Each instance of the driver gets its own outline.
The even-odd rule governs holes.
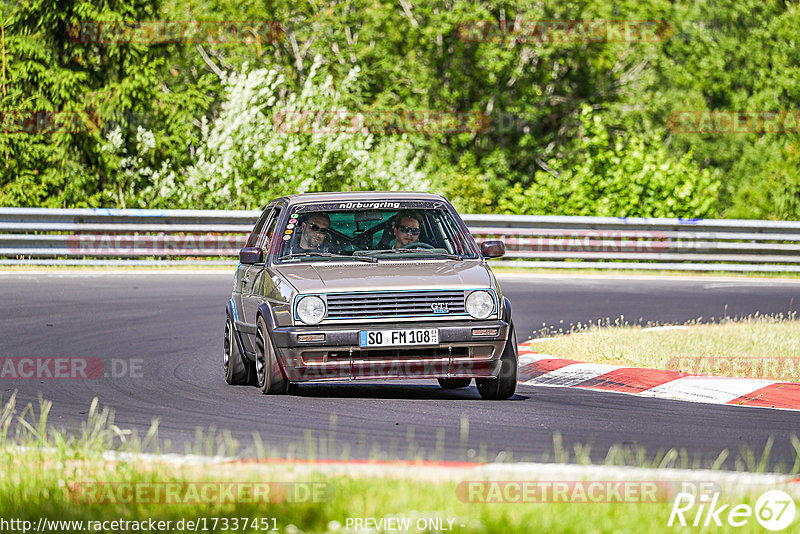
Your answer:
[[[301,233],[299,241],[293,248],[291,252],[298,253],[323,250],[323,246],[328,238],[330,226],[330,218],[325,212],[311,213],[301,224]]]
[[[398,213],[394,218],[394,235],[396,239],[394,249],[400,249],[414,243],[418,242],[423,220],[421,215],[415,211],[404,210]]]

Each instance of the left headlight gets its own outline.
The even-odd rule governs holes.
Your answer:
[[[296,309],[297,316],[304,324],[313,325],[318,323],[324,318],[326,310],[325,303],[320,297],[312,295],[303,297],[297,302]]]
[[[473,318],[480,319],[484,319],[490,316],[494,309],[494,300],[488,291],[474,291],[466,298],[466,310]]]

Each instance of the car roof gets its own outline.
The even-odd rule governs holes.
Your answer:
[[[285,199],[291,203],[296,203],[309,201],[314,202],[362,201],[401,200],[446,200],[443,196],[436,194],[422,192],[400,191],[354,191],[350,192],[330,192],[308,193],[296,194],[283,196],[275,200]]]

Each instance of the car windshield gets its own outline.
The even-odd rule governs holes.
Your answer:
[[[473,238],[451,212],[439,202],[405,202],[355,203],[297,205],[289,208],[289,216],[283,228],[279,230],[282,240],[277,252],[277,261],[284,263],[314,261],[379,261],[415,258],[436,259],[477,259],[479,255]]]

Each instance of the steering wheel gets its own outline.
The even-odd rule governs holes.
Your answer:
[[[427,243],[421,242],[417,242],[411,243],[401,248],[406,249],[431,249],[435,248],[435,247]]]

